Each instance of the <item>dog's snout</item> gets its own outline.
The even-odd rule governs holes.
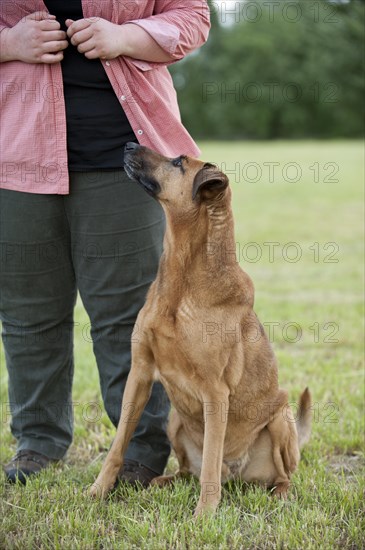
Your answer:
[[[128,142],[125,146],[124,150],[126,151],[124,152],[130,152],[140,147],[141,146],[137,143],[133,142]]]

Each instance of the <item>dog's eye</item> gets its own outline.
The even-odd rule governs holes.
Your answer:
[[[181,156],[172,160],[172,162],[173,166],[178,167],[182,167],[182,161],[187,157]]]
[[[182,161],[181,157],[180,157],[173,159],[172,163],[173,165],[173,166],[177,167],[181,167],[182,165]]]

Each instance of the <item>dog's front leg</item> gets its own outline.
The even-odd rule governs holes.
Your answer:
[[[123,464],[124,455],[128,445],[150,395],[152,387],[154,367],[152,354],[146,349],[142,349],[140,345],[138,350],[132,350],[132,367],[128,377],[123,397],[120,420],[119,421],[115,438],[103,465],[98,477],[90,489],[91,496],[101,496],[103,499],[114,485],[119,471]]]
[[[221,472],[222,468],[224,443],[227,421],[229,401],[229,393],[228,388],[224,389],[220,388],[218,392],[211,392],[210,396],[205,396],[203,405],[204,409],[204,420],[205,424],[204,431],[202,466],[200,479],[201,491],[199,501],[195,511],[194,515],[198,516],[206,512],[214,512],[219,504],[221,496]]]

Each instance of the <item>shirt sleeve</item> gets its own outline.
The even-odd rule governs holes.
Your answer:
[[[210,28],[210,14],[208,5],[206,0],[189,0],[189,2],[178,0],[156,0],[155,14],[147,18],[129,21],[128,23],[136,24],[145,30],[170,57],[170,61],[163,63],[154,63],[136,60],[131,60],[144,71],[155,66],[167,65],[183,58],[188,54],[198,48],[206,42]]]

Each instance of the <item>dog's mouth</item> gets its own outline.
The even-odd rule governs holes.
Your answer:
[[[124,169],[128,177],[133,180],[137,181],[137,176],[142,165],[133,158],[131,153],[125,153],[124,156]]]
[[[152,176],[148,175],[148,169],[145,162],[137,152],[124,152],[124,169],[128,177],[133,180],[140,184],[149,195],[155,198],[161,190],[159,183],[155,180]]]

